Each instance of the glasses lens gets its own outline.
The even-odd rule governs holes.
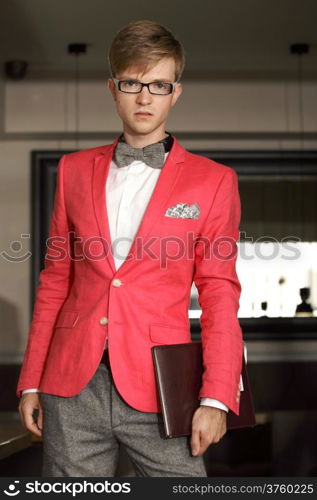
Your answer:
[[[129,93],[137,93],[141,91],[141,87],[142,87],[140,82],[133,80],[127,80],[125,81],[120,81],[119,84],[119,90]]]
[[[172,84],[164,82],[153,82],[149,84],[149,89],[152,94],[165,95],[169,94],[172,92],[173,86]]]

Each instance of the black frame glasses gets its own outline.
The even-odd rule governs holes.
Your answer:
[[[171,83],[162,81],[158,81],[146,83],[143,83],[137,80],[130,79],[124,80],[119,80],[115,78],[112,78],[118,90],[125,93],[133,94],[142,93],[143,87],[147,87],[150,94],[157,95],[161,95],[163,96],[171,94],[174,90],[178,82]],[[128,83],[140,84],[136,91],[134,88],[133,90],[123,90],[123,85]],[[162,84],[167,85],[167,92],[163,92],[155,91],[154,85]]]

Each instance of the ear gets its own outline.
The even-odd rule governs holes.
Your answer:
[[[173,93],[172,102],[171,101],[171,106],[174,106],[176,103],[181,94],[182,94],[183,88],[181,83],[177,83],[177,84]]]
[[[116,101],[116,90],[115,85],[112,79],[113,78],[109,78],[107,82],[108,89],[109,89],[112,95],[114,100]]]

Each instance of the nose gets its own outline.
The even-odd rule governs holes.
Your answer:
[[[148,88],[144,86],[141,92],[137,94],[137,102],[141,104],[147,104],[152,101],[152,96],[150,93]]]

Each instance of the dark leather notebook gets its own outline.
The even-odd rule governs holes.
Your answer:
[[[198,397],[201,386],[203,369],[202,358],[202,348],[201,341],[183,344],[163,345],[151,347],[154,363],[157,385],[165,428],[166,436],[170,438],[182,436],[191,435],[191,427],[193,414],[200,404]],[[240,405],[239,416],[229,410],[227,417],[227,429],[231,429],[252,426],[256,425],[254,408],[245,359],[243,355],[242,378],[243,389],[240,394]]]

